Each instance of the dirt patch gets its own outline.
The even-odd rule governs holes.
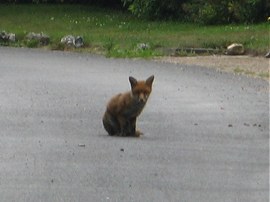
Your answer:
[[[240,56],[233,56],[217,55],[213,55],[211,56],[205,56],[183,57],[165,57],[157,58],[154,60],[165,62],[180,64],[195,65],[218,69],[222,71],[230,72],[238,74],[243,74],[254,77],[258,77],[264,79],[268,81],[269,77],[270,59],[269,59],[262,57]]]

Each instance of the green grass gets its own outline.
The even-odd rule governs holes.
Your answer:
[[[10,45],[19,46],[26,46],[33,47],[38,46],[38,43],[30,43],[26,41],[25,37],[27,33],[31,32],[44,33],[50,36],[51,41],[49,47],[52,49],[67,49],[60,44],[60,39],[64,36],[70,34],[83,36],[86,44],[82,51],[96,52],[115,57],[151,57],[163,54],[161,48],[195,47],[212,48],[219,48],[223,49],[232,42],[242,43],[249,50],[259,53],[265,53],[269,48],[269,23],[265,23],[253,25],[236,25],[214,26],[202,26],[191,24],[185,24],[177,22],[143,21],[134,17],[129,14],[113,10],[108,10],[92,7],[76,5],[40,5],[0,5],[0,31],[4,30],[8,32],[12,32],[16,34],[17,42]],[[137,49],[137,43],[146,43],[150,45],[150,49],[142,50]]]

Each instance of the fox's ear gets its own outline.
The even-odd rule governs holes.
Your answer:
[[[130,76],[129,79],[131,86],[131,88],[134,88],[136,86],[137,82],[137,80],[133,77]]]
[[[146,84],[151,87],[152,87],[152,84],[154,80],[154,75],[150,76],[150,77],[146,79]]]

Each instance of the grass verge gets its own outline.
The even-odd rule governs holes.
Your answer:
[[[269,48],[269,23],[250,25],[203,26],[173,22],[142,21],[126,13],[118,11],[78,5],[50,5],[40,4],[38,5],[0,5],[0,11],[1,15],[0,22],[0,31],[12,32],[16,34],[16,42],[12,44],[8,44],[5,42],[0,42],[3,45],[37,47],[39,43],[26,41],[25,37],[29,32],[44,33],[50,36],[50,43],[48,48],[62,50],[67,49],[60,42],[62,37],[69,34],[83,36],[85,43],[83,51],[99,53],[112,57],[149,57],[163,55],[162,48],[177,48],[181,47],[202,48],[217,48],[222,49],[234,42],[241,43],[249,50],[260,54],[266,52]],[[138,43],[150,44],[148,49],[138,49]]]

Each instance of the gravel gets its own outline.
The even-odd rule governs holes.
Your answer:
[[[269,74],[270,60],[266,58],[262,57],[242,56],[234,56],[216,55],[212,55],[210,56],[205,56],[183,57],[166,57],[156,58],[157,61],[169,62],[170,63],[190,65],[195,65],[207,67],[212,68],[216,68],[217,70],[229,72],[245,74],[250,76],[257,77],[268,80],[269,78]]]

